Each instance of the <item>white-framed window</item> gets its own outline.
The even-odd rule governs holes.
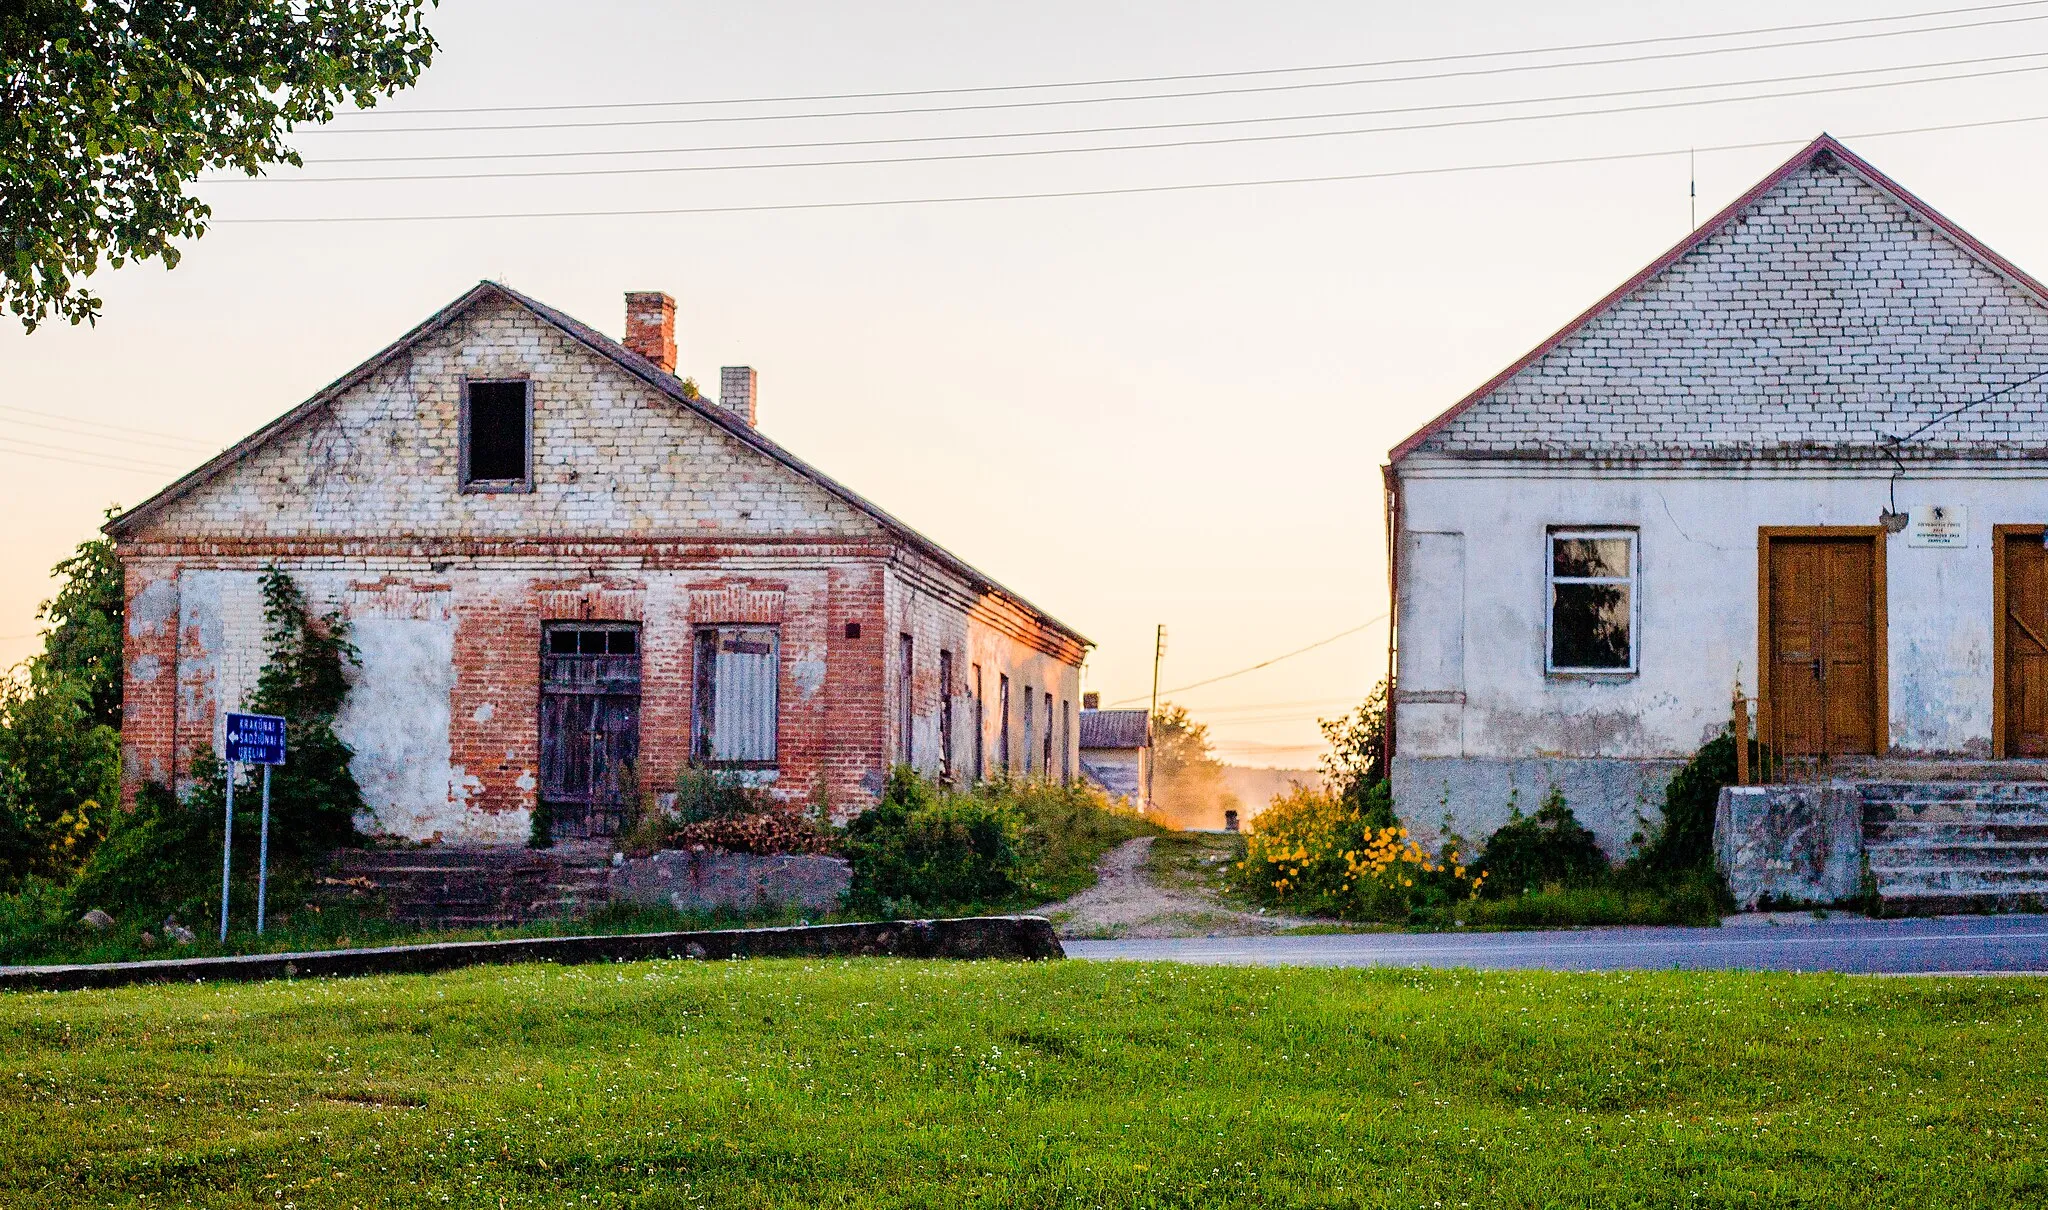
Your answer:
[[[1638,667],[1640,557],[1637,531],[1610,527],[1575,527],[1550,529],[1546,543],[1546,672],[1564,675],[1634,674]]]

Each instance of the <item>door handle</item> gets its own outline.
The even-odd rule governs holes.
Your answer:
[[[1817,682],[1823,680],[1823,659],[1816,657],[1812,662],[1812,668],[1814,676]]]

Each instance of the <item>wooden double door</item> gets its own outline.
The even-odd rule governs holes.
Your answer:
[[[1858,529],[1766,532],[1763,537],[1766,697],[1769,722],[1765,742],[1783,756],[1826,756],[1881,752],[1885,733],[1883,590],[1883,537]]]
[[[634,803],[640,734],[641,655],[639,626],[627,623],[550,623],[544,628],[540,704],[540,798],[549,815],[552,834],[563,840],[616,836]]]
[[[2041,527],[2001,526],[1994,530],[1996,639],[2000,699],[1997,703],[2002,744],[1996,755],[2011,758],[2048,758],[2048,549],[2044,549]]]

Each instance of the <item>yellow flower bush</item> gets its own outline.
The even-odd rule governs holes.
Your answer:
[[[1405,826],[1373,827],[1359,810],[1324,790],[1298,787],[1278,797],[1251,823],[1243,858],[1233,870],[1240,890],[1259,901],[1289,911],[1358,920],[1404,921],[1448,912],[1453,903],[1476,897],[1484,876],[1472,877],[1454,847],[1432,857],[1410,838]]]

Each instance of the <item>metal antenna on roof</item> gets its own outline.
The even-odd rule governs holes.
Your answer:
[[[1697,194],[1696,171],[1696,149],[1689,149],[1688,154],[1689,180],[1689,206],[1690,230],[1697,230]]]

